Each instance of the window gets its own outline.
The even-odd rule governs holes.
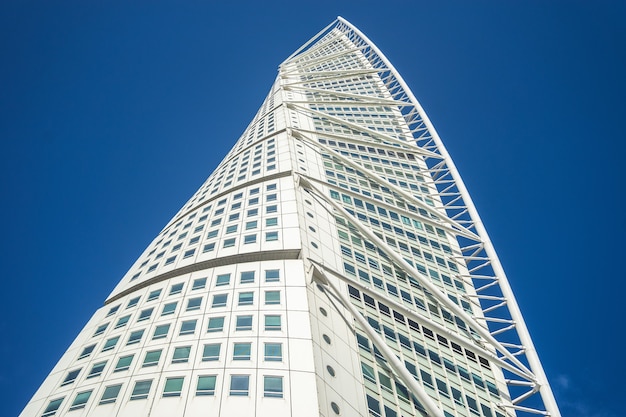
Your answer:
[[[188,311],[199,310],[201,306],[202,301],[202,297],[198,297],[196,298],[192,298],[188,300],[187,308],[186,311]]]
[[[207,376],[199,376],[197,386],[196,395],[201,396],[211,396],[215,395],[216,375],[211,375]]]
[[[170,314],[174,314],[175,310],[176,310],[177,302],[173,302],[171,303],[165,304],[162,311],[161,316],[170,315]]]
[[[64,399],[64,397],[57,399],[50,401],[50,402],[44,411],[42,415],[42,417],[46,417],[54,415],[59,408]]]
[[[235,238],[232,238],[224,240],[223,248],[227,248],[235,246],[235,242],[236,240]]]
[[[170,324],[163,324],[165,325],[160,325],[156,327],[153,336],[153,340],[167,337],[168,331],[169,333]]]
[[[266,207],[266,213],[276,213],[277,211],[277,205],[271,205]]]
[[[146,353],[142,367],[157,366],[161,356],[162,350],[156,350],[154,351],[150,351],[146,352]]]
[[[243,271],[245,272],[241,272],[240,279],[240,283],[253,283],[255,279],[255,271]]]
[[[213,296],[213,300],[212,305],[213,308],[221,307],[225,307],[227,304],[228,294],[218,294]]]
[[[94,364],[90,372],[87,377],[87,378],[91,378],[96,377],[101,375],[106,365],[107,361],[105,361]]]
[[[142,381],[138,381],[136,382],[130,398],[130,400],[134,400],[145,399],[147,398],[152,384],[152,380],[146,380]]]
[[[267,218],[266,221],[266,225],[267,227],[276,226],[278,223],[278,218],[276,217],[272,217],[274,218]]]
[[[119,358],[115,368],[114,371],[115,372],[126,370],[128,370],[133,359],[134,355],[130,355],[122,357]]]
[[[247,231],[248,230],[256,229],[258,224],[256,220],[255,221],[251,221],[247,222],[245,227]]]
[[[266,241],[277,241],[278,239],[278,232],[276,231],[272,231],[274,232],[266,232]]]
[[[251,352],[251,343],[234,343],[233,354],[233,360],[250,360]]]
[[[264,376],[264,397],[283,398],[283,377],[279,376]]]
[[[185,259],[189,258],[193,256],[195,252],[195,248],[193,249],[192,249],[185,251],[183,258],[184,259]]]
[[[115,326],[115,329],[123,327],[127,324],[130,318],[130,315],[125,316],[120,318]]]
[[[249,388],[249,375],[231,375],[230,394],[232,396],[248,396]]]
[[[175,284],[171,287],[169,295],[173,295],[181,293],[183,288],[184,283],[177,283],[179,284]]]
[[[265,343],[264,352],[264,361],[282,361],[282,343]]]
[[[204,253],[213,251],[215,247],[215,243],[209,243],[204,246],[203,251]]]
[[[151,301],[156,299],[159,297],[162,290],[163,289],[159,289],[151,292],[149,294],[147,301]]]
[[[281,316],[279,315],[265,315],[265,330],[268,331],[272,331],[281,330]]]
[[[119,305],[112,307],[107,314],[106,317],[108,317],[116,313],[119,309],[120,305]]]
[[[229,234],[237,232],[238,225],[231,225],[226,228],[226,234]]]
[[[132,299],[131,299],[128,304],[126,308],[128,309],[129,308],[136,306],[138,304],[140,297],[136,297]]]
[[[84,408],[91,395],[92,391],[93,390],[88,390],[90,391],[86,391],[78,393],[75,398],[69,410],[70,411],[78,409]]]
[[[280,304],[280,291],[265,291],[265,304],[267,305],[271,305]]]
[[[93,337],[103,334],[106,329],[107,328],[109,323],[105,323],[105,324],[98,326],[98,327],[95,332],[94,331]]]
[[[236,331],[251,330],[252,330],[252,315],[246,315],[244,316],[237,316],[236,323]]]
[[[78,368],[80,369],[73,370],[68,373],[66,377],[63,381],[61,385],[62,386],[70,384],[74,382],[77,378],[82,368]]]
[[[117,336],[107,340],[102,350],[102,352],[110,350],[114,348],[118,341],[120,337],[121,336]]]
[[[250,234],[252,235],[248,235],[244,236],[244,244],[251,244],[256,243],[257,239],[257,235],[255,234]]]
[[[204,345],[202,360],[203,361],[215,361],[219,360],[220,353],[221,349],[221,345],[220,343],[216,343],[214,344],[208,344]]]
[[[99,403],[99,405],[114,403],[116,401],[117,397],[118,396],[122,386],[122,384],[115,384],[117,385],[108,386],[106,387],[104,392]]]
[[[166,379],[166,381],[163,393],[163,397],[178,397],[181,395],[183,383],[184,381],[184,377],[171,377]]]
[[[216,283],[215,285],[218,286],[228,285],[230,282],[230,274],[223,274],[217,276]]]
[[[224,317],[211,317],[209,320],[207,333],[208,332],[218,332],[223,330],[224,322]]]
[[[197,320],[187,320],[189,321],[184,321],[182,322],[180,330],[179,335],[184,335],[193,334],[195,331]]]
[[[140,330],[139,330],[132,332],[128,340],[127,345],[138,343],[139,343],[143,335],[144,331],[144,329]]]
[[[183,363],[188,362],[191,350],[191,346],[186,346],[184,347],[179,347],[175,348],[172,360],[172,363]]]
[[[268,282],[278,282],[280,279],[280,274],[279,270],[275,269],[273,270],[266,270],[265,273],[265,281]]]
[[[199,278],[194,280],[193,283],[192,290],[202,289],[205,288],[207,279],[206,277],[202,278]]]
[[[148,320],[150,317],[154,309],[155,308],[151,308],[143,310],[142,310],[139,317],[137,321],[139,322],[140,321]]]
[[[254,292],[242,292],[240,293],[239,294],[239,298],[238,305],[241,306],[251,305],[253,304],[254,296]]]
[[[247,215],[248,217],[252,217],[258,215],[258,209],[256,208],[254,209],[252,209],[248,210]]]

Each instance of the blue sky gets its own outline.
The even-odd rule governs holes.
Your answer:
[[[227,5],[198,1],[58,1],[4,1],[0,6],[0,179],[5,236],[0,247],[3,292],[0,304],[0,416],[17,415],[91,315],[145,247],[219,163],[256,112],[273,81],[280,62],[340,14],[371,38],[401,73],[432,120],[461,173],[504,265],[564,416],[616,417],[622,414],[624,364],[621,341],[625,274],[623,264],[625,223],[623,211],[625,136],[622,122],[626,113],[626,3],[619,1],[446,2],[443,6],[421,1],[369,1],[239,2]]]

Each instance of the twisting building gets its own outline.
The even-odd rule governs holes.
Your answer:
[[[498,417],[531,414],[559,416],[559,411],[502,267],[457,170],[419,103],[391,64],[369,39],[344,19],[338,18],[283,62],[273,86],[258,113],[224,160],[146,249],[81,332],[23,411],[22,417],[76,416],[276,416],[471,416]]]

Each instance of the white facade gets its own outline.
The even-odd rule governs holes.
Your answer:
[[[282,63],[277,78],[259,112],[222,163],[146,249],[81,332],[23,411],[21,416],[273,416],[468,416],[503,417],[538,412],[556,416],[560,414],[499,261],[454,165],[418,102],[388,61],[364,35],[340,17]]]

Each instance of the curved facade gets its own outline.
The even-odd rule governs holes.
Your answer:
[[[458,173],[423,110],[394,68],[366,36],[340,17],[282,63],[277,78],[258,113],[221,164],[146,249],[74,341],[21,414],[25,416],[299,416],[468,416],[503,417],[537,412],[560,414],[501,266]]]

